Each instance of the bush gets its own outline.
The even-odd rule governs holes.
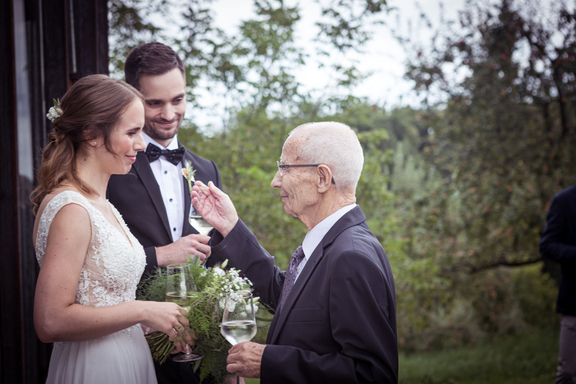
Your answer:
[[[553,279],[548,275],[541,272],[541,264],[525,267],[516,272],[513,279],[513,291],[521,311],[523,321],[528,325],[544,329],[554,329],[558,327],[560,320],[560,315],[555,313],[555,301],[558,290],[557,286]]]

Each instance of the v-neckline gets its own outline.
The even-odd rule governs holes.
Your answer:
[[[106,200],[111,209],[115,219],[122,231],[109,221],[104,214],[95,207],[93,205],[93,208],[99,212],[103,217],[105,221],[117,231],[121,234],[125,235],[123,237],[127,240],[130,245],[132,249],[135,249],[134,245],[131,240],[127,232],[125,227],[120,221],[118,217],[115,209],[108,200]]]

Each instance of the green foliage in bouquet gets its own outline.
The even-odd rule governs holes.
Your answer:
[[[200,379],[218,383],[223,383],[227,374],[226,367],[226,359],[230,345],[220,333],[220,326],[223,313],[224,302],[227,293],[251,289],[252,284],[247,278],[240,276],[239,271],[233,268],[226,270],[227,260],[219,267],[205,268],[196,257],[187,260],[196,285],[196,292],[189,293],[191,297],[189,304],[188,319],[196,337],[192,352],[204,356],[202,360],[195,362],[195,369],[200,369]],[[155,273],[148,276],[142,281],[138,289],[137,298],[143,300],[164,301],[166,289],[166,273],[161,269],[157,269]],[[174,346],[166,334],[156,331],[146,336],[154,359],[161,364],[167,359]],[[255,298],[254,303],[257,304],[259,298]]]

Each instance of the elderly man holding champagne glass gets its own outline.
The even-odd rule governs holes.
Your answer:
[[[243,377],[260,378],[262,383],[398,383],[398,361],[394,281],[388,259],[382,247],[367,225],[365,216],[356,202],[355,192],[363,164],[363,152],[355,133],[347,125],[331,122],[303,124],[293,130],[284,144],[277,172],[272,181],[272,187],[278,189],[286,213],[301,220],[309,231],[292,257],[287,271],[280,271],[274,264],[274,258],[260,246],[256,238],[239,218],[229,197],[211,183],[196,182],[192,193],[193,203],[199,212],[218,232],[211,237],[212,259],[229,260],[229,265],[239,269],[254,283],[254,290],[261,300],[276,310],[265,345],[247,341],[234,345],[229,352],[227,370]]]

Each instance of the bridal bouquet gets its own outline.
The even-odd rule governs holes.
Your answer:
[[[230,345],[220,333],[220,326],[224,309],[226,294],[251,289],[252,283],[245,277],[240,276],[239,271],[233,268],[226,269],[227,260],[219,267],[205,268],[196,257],[187,261],[195,281],[196,291],[191,293],[188,315],[189,325],[196,337],[192,352],[204,356],[201,360],[195,362],[195,369],[200,369],[200,376],[201,380],[207,379],[217,383],[223,383],[227,374],[226,367],[226,359]],[[156,273],[145,278],[138,289],[138,300],[145,300],[164,301],[166,288],[166,275],[159,268]],[[166,334],[156,331],[146,335],[154,359],[161,364],[167,359],[174,346]],[[253,302],[257,303],[258,297]]]

